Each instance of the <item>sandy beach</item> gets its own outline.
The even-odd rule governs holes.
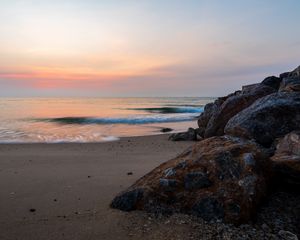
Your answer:
[[[109,208],[110,201],[120,192],[124,190],[142,176],[163,162],[173,158],[195,142],[168,142],[168,135],[159,135],[155,136],[123,138],[119,141],[99,143],[35,144],[0,144],[0,240],[108,240],[129,239],[133,240],[150,239],[162,240],[169,239],[179,240],[192,239],[284,239],[277,236],[280,231],[285,230],[297,233],[299,224],[299,194],[287,193],[280,190],[271,195],[269,200],[263,205],[254,222],[245,225],[235,226],[222,223],[208,223],[198,218],[181,214],[175,214],[171,216],[155,216],[141,211],[125,212]]]
[[[161,163],[174,157],[193,143],[191,142],[172,142],[167,140],[168,135],[159,135],[155,136],[123,138],[119,141],[98,143],[41,144],[0,144],[0,240],[25,239],[23,240],[46,239],[103,239],[139,239],[141,235],[134,235],[134,228],[140,226],[135,221],[142,221],[146,215],[138,213],[129,214],[108,208],[110,202],[116,194],[125,189],[146,173]],[[134,218],[131,222],[128,218]]]

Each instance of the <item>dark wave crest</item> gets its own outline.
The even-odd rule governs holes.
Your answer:
[[[162,107],[152,108],[154,107],[148,108],[128,108],[126,109],[131,110],[146,111],[152,113],[168,114],[179,113],[199,113],[203,112],[203,107],[194,107],[190,106],[192,107]]]

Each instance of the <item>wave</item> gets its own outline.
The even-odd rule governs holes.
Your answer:
[[[29,140],[20,138],[21,139],[2,139],[0,140],[0,144],[13,144],[32,143],[30,144],[37,143],[55,144],[62,143],[79,143],[98,142],[107,142],[116,141],[120,140],[120,138],[113,136],[104,136],[99,139],[89,139],[81,137],[67,138],[56,138],[54,137],[52,138],[48,136],[42,139],[38,138]]]
[[[203,106],[201,107],[197,106],[197,107],[192,106],[186,107],[162,107],[140,108],[126,108],[128,109],[126,110],[148,111],[146,112],[155,113],[167,114],[178,113],[199,113],[203,112]]]
[[[197,116],[198,115],[188,115],[184,114],[186,115],[174,116],[167,117],[163,116],[142,116],[138,117],[122,118],[102,118],[80,117],[65,117],[55,118],[39,119],[35,119],[38,121],[42,121],[58,123],[63,124],[118,124],[141,124],[160,123],[177,122],[190,121],[194,120]]]

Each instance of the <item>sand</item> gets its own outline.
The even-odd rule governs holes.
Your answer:
[[[167,140],[168,135],[160,135],[156,136],[123,138],[119,141],[102,143],[42,144],[0,144],[0,240],[13,239],[32,240],[51,239],[55,240],[66,239],[82,239],[86,240],[93,239],[103,240],[108,239],[140,239],[143,234],[143,228],[149,215],[140,212],[126,213],[108,208],[110,202],[115,195],[128,187],[139,178],[161,163],[174,157],[193,143],[189,142],[172,142]]]
[[[234,226],[222,223],[209,223],[194,217],[181,214],[175,214],[171,216],[156,216],[140,211],[134,211],[129,213],[109,208],[110,202],[116,194],[128,187],[139,178],[161,163],[175,157],[194,142],[172,142],[167,140],[168,134],[157,136],[125,138],[115,142],[82,144],[6,144],[0,145],[0,240],[116,240],[120,239],[143,240],[196,240],[263,239],[296,239],[294,234],[299,234],[300,218],[300,193],[290,193],[280,190],[271,195],[257,215],[255,221],[246,225]],[[291,233],[295,238],[290,238]]]

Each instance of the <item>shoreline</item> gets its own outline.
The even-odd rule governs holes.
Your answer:
[[[179,133],[176,131],[168,133],[156,133],[152,135],[145,135],[133,136],[119,137],[111,136],[117,138],[114,140],[99,141],[89,142],[75,142],[77,141],[71,142],[26,142],[0,142],[0,146],[5,145],[74,145],[82,145],[80,144],[95,145],[109,143],[121,141],[125,141],[135,139],[142,138],[140,139],[151,137],[158,137],[163,135],[168,137],[172,134],[175,133]]]

